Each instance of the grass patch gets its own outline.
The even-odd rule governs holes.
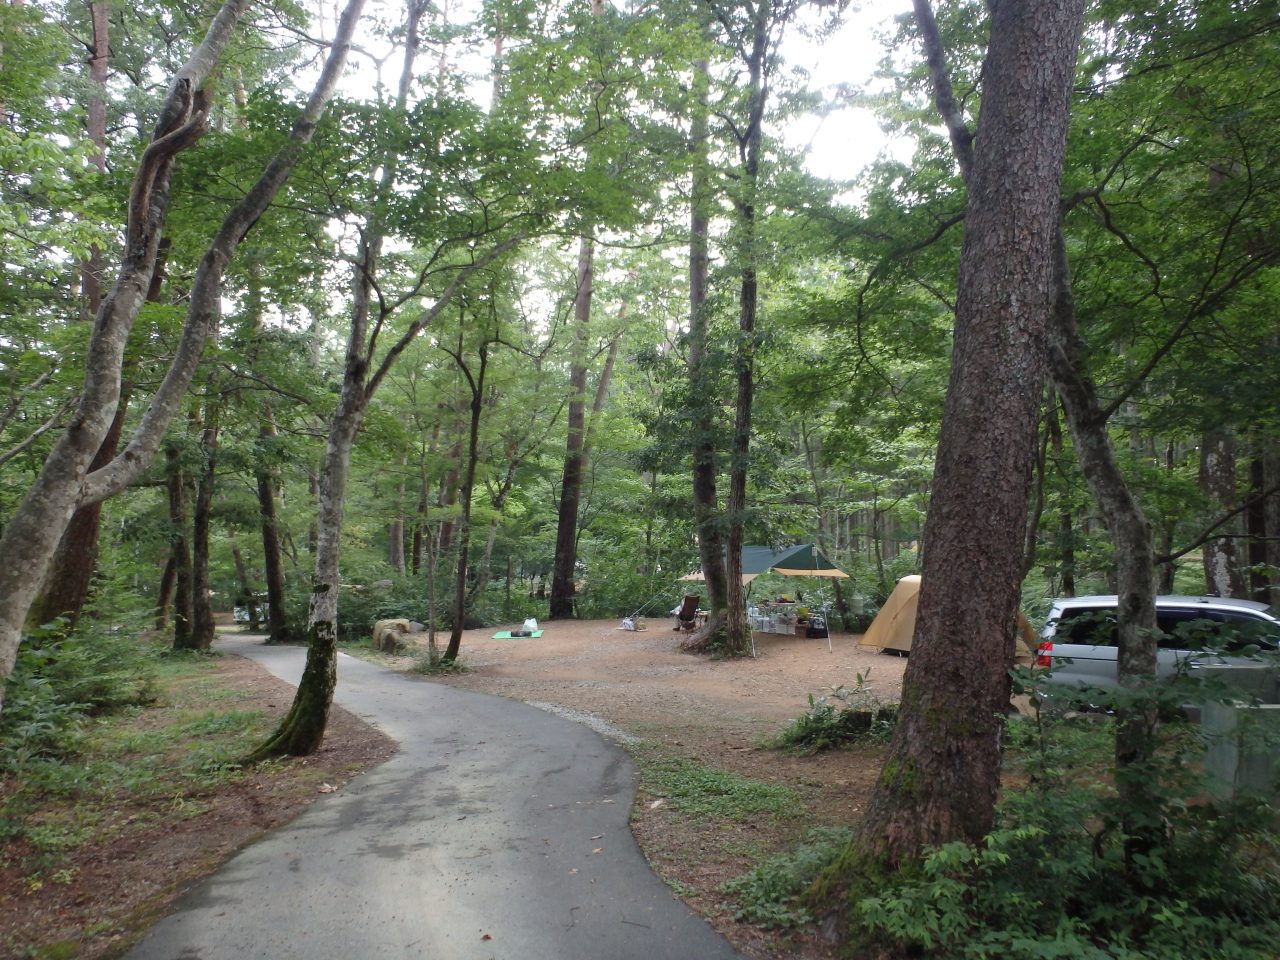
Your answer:
[[[144,821],[159,816],[186,816],[200,809],[198,799],[244,775],[235,761],[270,732],[272,719],[258,711],[231,709],[230,704],[244,697],[242,691],[220,687],[213,676],[218,660],[207,655],[169,656],[134,641],[146,660],[143,680],[127,674],[121,684],[135,695],[119,698],[114,708],[58,699],[48,682],[33,685],[43,701],[21,700],[12,714],[6,709],[2,728],[0,830],[6,840],[27,840],[26,864],[43,875],[51,872],[76,848],[112,836],[126,827],[120,808],[133,808]],[[146,690],[146,704],[138,702],[138,690]],[[30,690],[32,677],[18,678]]]
[[[666,756],[656,757],[643,751],[636,751],[650,793],[668,798],[673,809],[705,819],[743,821],[763,815],[779,820],[791,819],[799,815],[801,801],[798,793],[791,788],[757,781],[680,757]]]

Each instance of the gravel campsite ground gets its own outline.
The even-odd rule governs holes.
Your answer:
[[[813,827],[856,823],[880,767],[884,747],[875,745],[829,751],[808,757],[790,755],[761,745],[808,708],[808,695],[818,696],[836,685],[852,686],[858,674],[868,675],[873,692],[885,701],[897,701],[906,659],[857,650],[858,635],[834,634],[828,641],[757,633],[755,657],[722,661],[681,651],[671,620],[650,620],[645,632],[624,632],[614,621],[543,622],[544,635],[536,639],[492,640],[499,628],[466,631],[461,649],[467,672],[442,678],[444,682],[591,716],[635,739],[629,745],[645,773],[633,823],[634,832],[654,868],[740,949],[759,957],[824,958],[835,954],[811,925],[796,931],[772,930],[734,918],[740,907],[720,886],[801,838]],[[740,815],[712,807],[692,813],[678,811],[665,797],[672,785],[672,763],[688,761],[782,788],[794,799],[782,815]],[[413,661],[397,657],[402,668]]]

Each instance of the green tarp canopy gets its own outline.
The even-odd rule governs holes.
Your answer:
[[[742,551],[742,572],[744,585],[763,573],[770,571],[790,576],[812,576],[834,578],[847,578],[848,574],[841,571],[833,564],[812,544],[802,544],[777,550],[762,546],[743,546]],[[688,581],[704,581],[706,576],[699,570],[681,579]]]

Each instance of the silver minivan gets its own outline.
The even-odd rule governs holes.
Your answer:
[[[1275,650],[1280,640],[1280,622],[1263,603],[1248,600],[1212,597],[1164,596],[1156,597],[1157,625],[1163,636],[1158,643],[1158,675],[1173,676],[1181,660],[1211,664],[1253,663],[1246,657],[1231,657],[1230,652],[1248,643],[1265,650]],[[1036,666],[1053,668],[1049,682],[1074,685],[1118,686],[1117,669],[1116,623],[1117,595],[1057,599],[1053,602],[1036,656]],[[1225,641],[1220,653],[1207,653],[1197,639],[1213,640],[1219,630]]]

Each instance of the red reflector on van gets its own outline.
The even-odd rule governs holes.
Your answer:
[[[1035,662],[1036,667],[1052,667],[1052,658],[1049,654],[1053,647],[1052,642],[1047,641],[1040,644],[1037,650],[1037,656]]]

